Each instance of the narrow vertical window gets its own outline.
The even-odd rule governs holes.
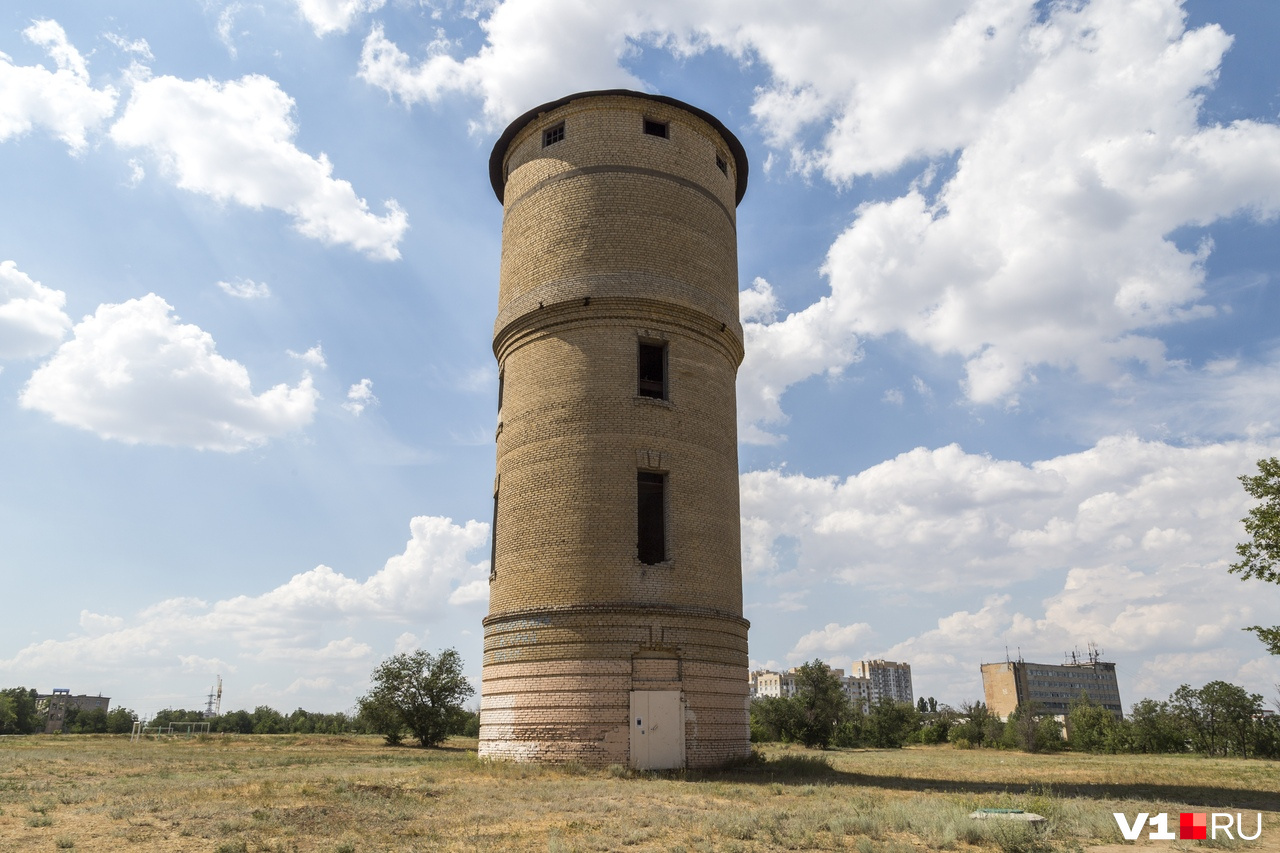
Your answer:
[[[491,531],[491,565],[489,579],[491,583],[497,578],[496,566],[496,549],[498,534],[498,510],[500,487],[496,482],[493,497],[493,509]]]
[[[727,162],[721,157],[717,155],[715,161],[717,168],[727,177],[728,174],[727,169]]]
[[[665,344],[640,341],[638,352],[638,395],[664,400],[668,399],[667,370],[667,348]]]
[[[638,513],[638,557],[641,562],[650,565],[660,563],[666,559],[665,514],[665,490],[666,476],[660,473],[641,471],[637,474]]]
[[[500,414],[502,409],[504,389],[504,383],[505,371],[500,371],[497,398],[497,409]]]
[[[565,136],[565,127],[564,122],[559,122],[543,131],[543,148],[564,140]]]

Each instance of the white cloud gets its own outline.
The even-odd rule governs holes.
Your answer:
[[[780,400],[787,387],[811,375],[837,373],[860,359],[859,341],[895,333],[966,365],[965,392],[973,402],[1016,405],[1018,392],[1043,365],[1098,382],[1114,382],[1135,369],[1147,375],[1169,368],[1159,328],[1215,312],[1204,291],[1204,264],[1212,247],[1181,249],[1165,237],[1181,226],[1206,224],[1239,213],[1266,220],[1280,212],[1280,129],[1274,122],[1238,121],[1221,127],[1200,124],[1201,92],[1213,84],[1231,38],[1215,25],[1189,30],[1179,1],[1060,3],[1041,10],[1032,0],[931,0],[913,5],[910,16],[891,4],[834,4],[823,9],[823,27],[783,6],[760,4],[726,10],[713,0],[635,4],[565,0],[505,0],[481,22],[487,42],[471,56],[455,57],[451,41],[438,37],[419,61],[408,56],[376,26],[365,41],[360,76],[409,103],[433,102],[452,92],[482,97],[487,125],[496,127],[536,103],[584,88],[646,87],[622,66],[637,49],[665,49],[681,57],[713,49],[765,67],[770,82],[757,91],[753,112],[771,146],[787,153],[795,167],[841,184],[919,163],[925,174],[900,198],[866,204],[830,248],[825,266],[831,295],[776,322],[777,301],[760,281],[742,296],[748,352],[740,374],[741,435],[745,441],[776,442],[769,429],[786,422]],[[955,169],[935,193],[929,190],[952,157]]]
[[[18,269],[14,260],[0,261],[0,359],[20,359],[41,356],[56,348],[71,327],[71,320],[63,310],[66,300],[64,292],[43,286]]]
[[[1162,568],[1143,573],[1113,564],[1089,569],[1071,569],[1061,581],[1061,590],[1040,602],[1028,601],[1017,607],[1009,594],[987,595],[978,610],[959,610],[937,620],[937,626],[891,646],[884,656],[911,663],[918,695],[931,694],[949,697],[951,701],[980,698],[979,664],[1011,657],[1049,663],[1060,662],[1067,651],[1083,651],[1090,641],[1102,650],[1104,660],[1117,662],[1123,703],[1127,706],[1143,697],[1164,698],[1184,682],[1197,687],[1213,679],[1228,679],[1254,690],[1263,689],[1280,674],[1280,662],[1267,656],[1259,643],[1241,634],[1241,627],[1262,610],[1252,607],[1248,590],[1226,574],[1224,565]]]
[[[742,475],[744,565],[750,582],[818,593],[834,578],[859,589],[861,601],[890,601],[905,591],[917,607],[954,609],[931,629],[901,640],[878,655],[911,662],[921,693],[975,699],[978,664],[1002,658],[1006,647],[1031,659],[1052,662],[1063,652],[1093,641],[1124,664],[1123,681],[1142,695],[1162,696],[1201,673],[1158,665],[1162,655],[1211,655],[1231,661],[1212,678],[1256,668],[1263,649],[1240,628],[1265,621],[1272,590],[1251,588],[1225,571],[1244,532],[1238,522],[1251,504],[1236,478],[1255,469],[1255,459],[1280,453],[1279,443],[1241,442],[1184,447],[1115,436],[1083,451],[1025,465],[967,453],[954,446],[906,453],[843,480],[766,471]],[[856,653],[858,625],[833,624],[804,636],[789,656],[793,661],[820,653]],[[966,597],[983,598],[981,606],[955,609]],[[778,559],[783,548],[795,556],[791,562]],[[1020,588],[1020,597],[994,590]],[[1038,594],[1023,584],[1035,580]],[[883,635],[886,626],[870,622]]]
[[[361,415],[365,408],[378,403],[378,398],[372,393],[372,380],[365,378],[349,388],[347,395],[347,402],[343,403],[342,407],[357,417]]]
[[[874,633],[870,625],[866,623],[856,623],[842,626],[836,623],[829,623],[824,628],[812,631],[801,637],[786,658],[794,663],[808,660],[818,657],[829,661],[834,657],[856,657],[862,644]]]
[[[1071,370],[1088,381],[1112,381],[1136,363],[1155,373],[1168,366],[1158,327],[1214,313],[1202,300],[1207,243],[1194,251],[1180,250],[1164,236],[1182,225],[1200,225],[1240,212],[1266,219],[1280,211],[1280,127],[1246,120],[1223,127],[1198,124],[1199,90],[1211,84],[1230,39],[1215,26],[1185,32],[1177,3],[1099,4],[1057,5],[1046,23],[1025,27],[1020,37],[1024,72],[1008,92],[984,105],[979,124],[955,120],[956,136],[937,140],[962,149],[954,175],[932,200],[919,187],[895,200],[863,205],[854,222],[831,246],[825,267],[832,294],[782,323],[822,335],[796,363],[815,364],[809,374],[848,365],[847,335],[878,336],[898,332],[940,354],[958,354],[966,363],[965,393],[975,402],[1013,401],[1038,364]],[[859,107],[848,124],[857,129],[844,141],[829,138],[820,159],[833,179],[872,169],[855,150],[905,128]],[[916,115],[938,115],[909,96],[904,101]],[[914,153],[932,153],[922,143]]]
[[[80,622],[87,635],[47,640],[24,647],[0,664],[3,671],[27,678],[51,671],[73,671],[93,675],[126,673],[136,683],[178,672],[234,672],[237,664],[252,663],[254,672],[273,665],[293,679],[329,678],[330,694],[344,688],[348,695],[339,707],[344,707],[358,691],[376,656],[370,634],[387,621],[418,623],[479,599],[456,593],[487,579],[488,524],[472,520],[458,526],[447,518],[422,516],[412,519],[406,548],[363,582],[323,566],[298,574],[266,593],[239,596],[210,603],[192,597],[162,600],[126,618],[82,612]],[[418,645],[417,637],[406,630],[395,642],[397,650]],[[258,701],[279,700],[279,688],[256,690]],[[482,560],[469,559],[471,552],[482,553]]]
[[[104,38],[122,52],[133,54],[145,60],[152,60],[154,57],[147,41],[142,38],[129,40],[117,33],[105,33]]]
[[[86,609],[81,609],[79,623],[81,628],[90,634],[99,634],[118,629],[124,626],[124,619],[117,617],[93,613]]]
[[[285,351],[291,357],[303,361],[310,365],[319,369],[325,369],[327,365],[321,346],[319,343],[304,352],[300,353],[290,350]]]
[[[421,642],[416,634],[409,632],[403,632],[395,639],[394,646],[395,653],[399,654],[413,651],[419,648]]]
[[[481,24],[489,41],[477,54],[458,61],[448,54],[454,45],[442,36],[428,45],[426,58],[415,66],[413,59],[387,38],[381,25],[375,25],[364,43],[359,75],[368,83],[381,88],[408,104],[435,102],[453,92],[482,96],[488,126],[493,127],[536,104],[585,88],[643,88],[642,82],[620,67],[617,60],[630,49],[629,36],[644,30],[642,14],[617,2],[576,3],[544,2],[506,2],[497,5]]]
[[[744,566],[750,577],[771,578],[786,570],[791,581],[808,585],[830,576],[864,587],[953,591],[978,585],[1001,586],[1052,572],[1122,565],[1145,573],[1181,565],[1214,566],[1233,551],[1249,501],[1235,478],[1253,469],[1256,458],[1276,454],[1280,446],[1249,441],[1182,447],[1128,437],[1112,437],[1085,451],[1027,464],[967,453],[954,444],[933,450],[918,448],[844,479],[790,474],[775,470],[750,472],[741,476]],[[799,555],[795,568],[780,566],[777,550],[783,541]]]
[[[111,137],[122,146],[148,149],[180,187],[222,201],[232,200],[256,210],[267,206],[293,215],[295,229],[305,236],[333,245],[347,245],[376,259],[389,260],[399,258],[398,244],[408,226],[407,216],[394,199],[384,202],[387,212],[382,218],[372,214],[365,199],[358,197],[348,181],[332,178],[333,166],[324,154],[312,158],[292,143],[297,131],[293,118],[294,102],[271,78],[251,74],[236,81],[184,80],[165,75],[137,82],[121,118],[111,127]]]
[[[44,48],[57,67],[51,72],[41,65],[17,67],[6,54],[0,53],[0,142],[26,133],[36,126],[46,128],[77,153],[87,146],[87,135],[115,112],[117,91],[109,86],[99,89],[92,88],[84,57],[67,41],[65,32],[55,20],[38,20],[22,31],[24,36],[31,42]]]
[[[359,16],[379,10],[385,5],[386,0],[295,0],[299,11],[307,22],[312,26],[317,36],[322,36],[335,32],[346,32],[352,24]]]
[[[236,2],[231,2],[220,11],[216,28],[219,38],[232,58],[236,58],[238,52],[232,34],[235,24],[236,17],[244,8],[243,4]]]
[[[249,279],[238,279],[232,282],[218,281],[217,286],[224,292],[234,297],[247,300],[266,298],[270,296],[270,288],[266,283],[256,282]]]
[[[269,439],[301,428],[312,421],[318,396],[306,374],[295,388],[282,384],[255,396],[245,366],[218,354],[212,337],[197,326],[180,323],[171,306],[154,294],[120,304],[106,304],[75,326],[73,338],[60,346],[51,359],[35,371],[20,395],[21,406],[47,413],[57,421],[124,442],[174,445],[233,452],[262,444]]]

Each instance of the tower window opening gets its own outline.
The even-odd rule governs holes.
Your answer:
[[[638,358],[638,388],[637,393],[641,396],[664,400],[668,399],[667,370],[667,345],[659,343],[642,342],[639,343]]]
[[[644,119],[643,130],[644,134],[654,136],[666,139],[669,133],[669,127],[668,123],[648,119]]]
[[[547,147],[553,144],[563,141],[565,137],[565,126],[563,121],[548,128],[543,131],[543,147]]]
[[[497,579],[496,563],[496,549],[498,534],[498,513],[499,491],[495,490],[493,497],[493,511],[491,531],[491,554],[489,579],[491,582]]]
[[[666,475],[658,472],[638,471],[637,478],[638,511],[637,550],[640,562],[651,565],[660,563],[666,560],[665,507]]]
[[[500,371],[498,379],[497,404],[497,409],[499,413],[501,412],[503,403],[505,376],[505,371]]]
[[[727,163],[723,158],[717,155],[715,161],[717,167],[726,177],[728,176]]]

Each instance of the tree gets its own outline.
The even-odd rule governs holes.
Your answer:
[[[72,718],[71,711],[78,709],[67,708],[66,731],[71,733],[84,734],[99,734],[108,732],[108,716],[106,711],[101,708],[95,708],[87,710],[79,709],[77,714]]]
[[[960,703],[960,720],[951,725],[948,738],[952,743],[963,741],[975,747],[982,746],[985,742],[989,744],[998,741],[1003,730],[1003,725],[995,715],[991,713],[985,703],[978,701]]]
[[[901,748],[908,738],[919,726],[919,714],[916,708],[909,703],[903,702],[896,702],[886,697],[877,702],[871,709],[864,724],[864,742],[869,746],[879,748]]]
[[[1219,732],[1223,752],[1236,754],[1246,758],[1253,750],[1254,719],[1261,716],[1263,697],[1259,694],[1249,694],[1244,688],[1222,681],[1211,681],[1199,691],[1203,707],[1208,715],[1212,717]]]
[[[1237,544],[1236,550],[1241,559],[1229,568],[1230,573],[1240,573],[1242,581],[1253,578],[1280,584],[1280,459],[1272,457],[1258,461],[1259,474],[1255,476],[1243,475],[1239,478],[1246,492],[1261,503],[1251,509],[1242,521],[1251,541]],[[1256,633],[1272,655],[1280,655],[1280,625],[1269,628],[1255,625],[1244,629]]]
[[[849,703],[839,679],[824,661],[816,659],[799,667],[795,676],[796,694],[794,698],[795,706],[795,737],[807,747],[828,748],[839,724],[848,716]]]
[[[474,694],[474,689],[462,674],[462,659],[455,649],[446,649],[437,656],[421,650],[394,655],[378,666],[372,674],[373,687],[359,702],[360,714],[368,719],[374,731],[383,734],[389,744],[398,744],[407,729],[423,747],[438,745],[464,719],[463,702]]]
[[[1146,753],[1180,753],[1186,751],[1188,738],[1185,730],[1167,702],[1144,698],[1132,706],[1127,723],[1132,751]]]
[[[930,696],[930,704],[932,708],[920,730],[919,737],[921,743],[926,744],[946,743],[950,740],[952,728],[959,723],[959,714],[953,709],[945,704],[939,706],[934,698]]]
[[[1117,751],[1118,741],[1118,725],[1114,715],[1109,711],[1090,699],[1085,691],[1081,691],[1080,695],[1071,702],[1067,722],[1067,729],[1070,747],[1075,751],[1096,753]]]
[[[1018,748],[1028,752],[1057,751],[1063,747],[1061,723],[1053,716],[1045,713],[1037,703],[1029,703],[1019,703],[1008,719],[1004,730],[1002,743],[1008,748]]]
[[[0,689],[0,734],[33,734],[43,730],[44,720],[37,706],[38,691],[23,687]]]
[[[252,733],[257,734],[278,734],[286,732],[288,728],[286,719],[280,712],[266,705],[255,706],[255,708],[251,715],[252,723]]]
[[[122,707],[118,707],[107,713],[107,732],[113,734],[126,734],[131,733],[137,716],[132,710]]]

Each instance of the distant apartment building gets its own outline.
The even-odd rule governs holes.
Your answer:
[[[832,673],[838,678],[844,691],[850,702],[860,707],[866,712],[883,697],[891,700],[913,703],[910,665],[878,660],[855,663],[855,674],[847,676],[843,668],[831,668]],[[763,697],[786,698],[796,695],[796,675],[799,668],[792,668],[784,672],[757,670],[749,674],[749,693],[752,698]]]
[[[990,711],[1006,721],[1021,703],[1034,703],[1046,714],[1067,715],[1071,702],[1083,694],[1119,719],[1123,716],[1116,674],[1115,663],[1099,661],[1097,654],[1091,653],[1081,661],[1074,656],[1061,665],[1026,662],[1022,659],[981,665],[985,701]]]
[[[56,733],[64,731],[66,724],[66,712],[73,708],[83,711],[100,709],[105,713],[109,708],[110,697],[81,695],[72,696],[67,688],[55,688],[51,694],[37,695],[37,707],[43,711],[46,720],[45,733]]]
[[[910,664],[876,659],[868,661],[859,661],[854,664],[853,677],[864,679],[869,683],[869,693],[868,702],[873,705],[885,700],[910,704],[915,703]]]
[[[751,698],[763,697],[786,698],[795,694],[794,669],[787,673],[783,673],[770,670],[762,670],[752,671],[749,675],[749,694]]]

